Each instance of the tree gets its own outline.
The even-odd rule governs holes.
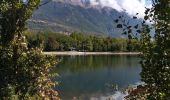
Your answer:
[[[46,56],[42,54],[42,49],[40,48],[28,48],[27,45],[25,38],[23,35],[23,33],[25,30],[26,21],[31,17],[33,10],[37,9],[39,5],[40,1],[41,0],[1,0],[0,3],[0,46],[0,80],[0,99],[3,100],[10,99],[8,100],[17,99],[21,100],[30,99],[57,99],[57,92],[53,90],[53,86],[56,85],[49,79],[50,77],[49,72],[50,68],[56,64],[56,61],[51,57]]]
[[[85,46],[85,50],[89,51],[93,51],[93,46],[92,41],[90,37],[89,37],[85,40],[84,44]]]
[[[55,39],[54,37],[48,37],[46,44],[45,50],[48,51],[52,51],[59,50],[59,44]]]
[[[142,96],[145,97],[146,99],[153,100],[169,100],[170,98],[170,62],[168,61],[169,59],[169,50],[168,52],[169,47],[168,46],[170,38],[169,39],[170,25],[170,1],[168,0],[152,0],[152,8],[147,8],[145,12],[144,20],[142,24],[143,24],[143,31],[141,34],[141,40],[142,62],[141,60],[142,70],[141,75],[142,81],[144,81],[146,83],[145,88],[145,94]],[[151,30],[155,30],[154,36],[153,38],[150,34]],[[147,22],[151,22],[149,26]],[[141,95],[143,94],[139,94],[138,96]]]
[[[169,7],[170,1],[168,0],[156,0],[158,1],[153,1],[153,7],[150,9],[146,9],[145,14],[147,15],[143,18],[152,22],[154,22],[153,23],[152,27],[155,29],[154,44],[151,40],[151,36],[149,36],[151,29],[148,25],[145,24],[144,31],[144,33],[142,35],[143,40],[142,38],[143,45],[142,43],[142,48],[144,55],[143,54],[142,69],[142,74],[141,72],[142,81],[146,82],[151,91],[149,91],[150,95],[147,97],[150,99],[162,99],[167,100],[165,99],[170,99],[170,64],[168,61],[168,54],[167,50],[168,50],[167,46],[168,42],[170,39],[168,38],[169,36],[170,29],[169,25],[170,21],[170,5]]]

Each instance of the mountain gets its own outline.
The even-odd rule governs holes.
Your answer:
[[[32,17],[28,22],[28,26],[30,30],[37,31],[43,31],[62,32],[74,32],[74,31],[92,34],[108,36],[117,37],[121,37],[122,30],[114,28],[116,27],[116,24],[114,23],[114,19],[119,18],[117,17],[121,15],[126,13],[122,12],[119,12],[112,8],[108,7],[103,7],[99,5],[92,4],[88,1],[90,0],[54,0],[50,2],[49,3],[42,6],[36,11],[34,13]],[[129,17],[128,14],[127,17]],[[43,1],[46,2],[45,0]]]

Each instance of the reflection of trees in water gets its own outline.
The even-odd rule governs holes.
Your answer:
[[[61,77],[55,79],[60,81],[59,87],[58,87],[61,92],[59,93],[63,96],[61,97],[72,98],[73,96],[84,97],[90,97],[93,95],[98,95],[100,96],[109,93],[113,94],[115,90],[115,86],[119,87],[120,89],[123,88],[129,84],[134,83],[139,80],[139,70],[138,57],[134,56],[65,56],[56,68],[56,70],[60,73]],[[129,68],[132,67],[134,68]]]
[[[62,61],[57,65],[58,70],[66,70],[64,71],[68,70],[74,72],[84,71],[89,70],[95,70],[97,67],[97,69],[105,67],[111,67],[109,68],[117,67],[115,68],[121,67],[135,67],[134,64],[138,65],[138,60],[140,60],[136,57],[138,56],[119,56],[121,55],[115,56],[110,56],[112,55],[104,56],[95,56],[89,55],[91,56],[77,56],[73,57],[71,56],[67,56],[63,57]],[[133,63],[133,66],[132,65]],[[63,66],[60,66],[61,65]]]

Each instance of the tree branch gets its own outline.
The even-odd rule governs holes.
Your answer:
[[[40,7],[47,4],[53,0],[49,0],[39,5],[39,7]]]

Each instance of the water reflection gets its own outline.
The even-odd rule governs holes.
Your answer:
[[[57,66],[55,70],[59,73],[60,77],[56,78],[57,81],[59,81],[59,86],[55,88],[59,90],[61,98],[65,100],[69,100],[73,98],[77,98],[81,99],[88,100],[93,97],[100,97],[109,95],[114,93],[114,92],[116,88],[114,87],[119,87],[119,89],[125,88],[126,87],[130,84],[135,84],[135,83],[140,81],[140,76],[139,74],[141,70],[139,63],[139,57],[135,56],[113,56],[109,55],[111,56],[69,56],[59,57],[63,59],[62,60]]]

